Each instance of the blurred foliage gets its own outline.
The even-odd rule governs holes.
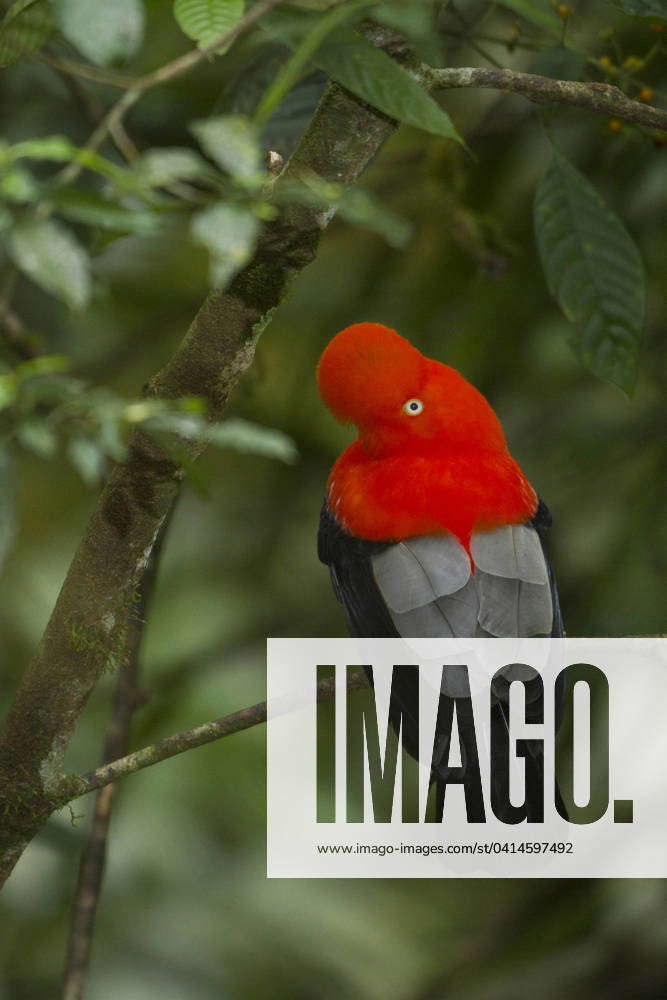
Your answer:
[[[570,635],[638,635],[664,631],[665,526],[663,498],[667,467],[664,428],[667,154],[660,137],[572,109],[537,109],[521,99],[477,90],[447,93],[442,102],[476,159],[451,140],[403,125],[370,168],[348,211],[333,220],[318,254],[262,337],[255,366],[239,385],[218,434],[237,449],[209,450],[190,473],[170,531],[148,627],[143,686],[150,697],[135,719],[135,746],[262,699],[265,636],[344,635],[343,619],[315,550],[316,526],[328,468],[351,435],[322,409],[312,376],[320,352],[333,334],[349,322],[373,319],[395,327],[427,353],[457,367],[489,397],[504,423],[513,451],[553,511],[552,550]],[[52,66],[84,58],[137,77],[185,51],[182,27],[198,41],[206,37],[181,2],[179,24],[163,2],[123,3],[127,27],[108,25],[94,52],[67,27],[74,1],[55,4],[58,32],[37,2],[11,6],[0,29],[1,78],[3,229],[16,226],[1,255],[3,449],[0,453],[0,548],[7,553],[0,588],[3,710],[40,635],[96,495],[82,481],[99,476],[132,423],[157,419],[163,433],[204,433],[198,406],[148,412],[140,388],[171,355],[214,278],[240,267],[271,208],[271,181],[252,143],[288,156],[320,96],[324,77],[309,67],[254,137],[249,117],[291,57],[292,48],[260,28],[192,72],[146,94],[127,115],[127,133],[140,155],[127,164],[111,142],[94,154],[79,152],[119,90]],[[192,1000],[313,997],[395,1000],[664,997],[667,902],[659,881],[266,881],[264,874],[264,732],[260,726],[126,779],[115,815],[88,996]],[[535,190],[552,157],[551,139],[621,218],[641,252],[647,277],[647,319],[633,398],[588,374],[568,345],[572,330],[548,295],[531,216]],[[493,7],[480,0],[457,0],[442,12],[437,4],[382,3],[378,18],[401,29],[423,57],[444,66],[498,62],[511,68],[618,83],[633,97],[647,90],[658,103],[667,86],[661,24],[629,18],[599,0],[552,8],[535,0]],[[0,997],[4,1000],[47,1000],[58,989],[77,863],[87,824],[65,812],[54,817],[25,854],[0,900]],[[70,770],[87,769],[97,760],[113,681],[105,676],[91,700],[67,759]],[[233,210],[245,223],[229,232],[205,223],[211,212]],[[326,206],[349,196],[306,186],[294,197],[323,198]],[[58,172],[72,164],[86,167],[74,182],[56,182]],[[327,13],[329,0],[311,0],[302,6]],[[114,5],[90,1],[91,17]],[[79,263],[60,280],[66,255]]]

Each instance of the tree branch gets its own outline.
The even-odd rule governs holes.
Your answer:
[[[177,733],[81,776],[69,776],[62,780],[58,795],[60,807],[75,799],[92,791],[108,786],[119,779],[187,751],[264,723],[267,719],[267,702],[261,702],[189,730]],[[326,701],[333,697],[335,689],[335,678],[326,678],[317,684],[316,701]],[[368,682],[363,672],[350,673],[347,684],[347,691],[368,689]]]
[[[81,858],[68,939],[63,988],[63,1000],[82,1000],[90,961],[98,905],[106,863],[107,845],[116,786],[111,783],[98,790],[96,797],[90,828]],[[103,763],[109,763],[127,752],[134,712],[143,701],[138,686],[140,658],[145,622],[154,588],[160,554],[169,523],[169,518],[164,524],[154,548],[150,563],[140,584],[140,598],[128,637],[125,661],[119,671],[111,718],[106,732],[102,754]]]
[[[23,850],[59,803],[62,760],[80,715],[98,678],[117,658],[138,585],[162,523],[178,493],[182,472],[176,462],[148,435],[137,431],[131,440],[127,459],[113,469],[73,560],[36,655],[23,677],[0,736],[0,885],[7,878]],[[197,394],[207,400],[210,419],[218,420],[234,387],[253,359],[256,341],[296,275],[313,260],[327,216],[310,206],[290,204],[264,229],[254,257],[225,290],[214,290],[206,299],[174,357],[149,383],[148,393],[165,399]],[[311,123],[277,184],[289,183],[307,171],[328,182],[351,185],[395,128],[395,122],[334,84],[326,90]],[[203,448],[202,442],[182,441],[182,449],[193,459]]]
[[[422,65],[421,78],[430,89],[485,88],[518,93],[535,103],[575,106],[599,114],[667,132],[667,112],[651,105],[629,99],[623,92],[613,85],[602,83],[583,83],[553,79],[507,69],[464,67],[437,69]]]

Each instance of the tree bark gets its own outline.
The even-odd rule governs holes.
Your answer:
[[[9,875],[25,847],[59,804],[57,790],[62,778],[62,761],[78,720],[100,675],[122,656],[125,629],[157,535],[178,494],[182,472],[177,463],[150,437],[138,431],[131,440],[128,459],[113,469],[75,555],[35,657],[24,674],[0,737],[0,886]],[[266,227],[253,259],[225,290],[215,290],[207,297],[175,355],[149,383],[148,393],[165,399],[194,394],[206,398],[211,419],[219,418],[236,383],[252,362],[257,340],[294,277],[312,261],[328,217],[311,208],[290,204]],[[395,127],[395,122],[333,83],[326,90],[311,123],[277,185],[294,180],[306,170],[329,182],[352,185]],[[184,442],[190,457],[196,457],[204,445]]]

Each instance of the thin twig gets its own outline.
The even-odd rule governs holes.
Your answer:
[[[75,74],[68,73],[57,61],[48,60],[48,64],[54,68],[64,80],[65,84],[82,106],[86,114],[94,125],[98,125],[104,116],[104,108],[98,99]],[[139,150],[124,128],[122,122],[117,122],[110,130],[111,139],[119,152],[129,165],[140,156]]]
[[[4,331],[4,338],[15,353],[22,361],[31,360],[39,355],[38,347],[20,317],[11,307],[11,303],[17,276],[16,268],[9,267],[5,275],[0,292],[0,325]]]
[[[4,329],[6,340],[23,362],[38,357],[40,352],[25,327],[20,317],[5,303],[0,302],[0,321]]]
[[[471,67],[462,67],[439,69],[423,66],[421,73],[422,80],[432,89],[475,88],[484,88],[508,91],[520,94],[535,103],[568,105],[667,132],[667,112],[652,105],[632,100],[616,87],[605,83],[587,83],[559,80],[507,69],[495,69]]]
[[[61,805],[101,787],[176,755],[266,722],[267,716],[267,702],[262,702],[188,730],[177,733],[83,775],[66,777],[63,781],[62,790],[58,796]],[[318,701],[328,700],[334,695],[335,683],[334,678],[328,678],[318,683],[316,696]],[[348,691],[364,689],[368,686],[363,671],[348,676]]]
[[[110,783],[99,790],[96,796],[91,825],[82,854],[72,912],[66,957],[62,998],[66,1000],[83,1000],[90,961],[98,905],[102,887],[111,817],[116,791],[116,784]],[[138,682],[143,631],[149,603],[152,595],[160,552],[168,524],[167,518],[154,548],[149,565],[139,587],[139,597],[128,632],[125,660],[119,671],[112,713],[104,743],[102,759],[105,764],[127,753],[133,714],[142,700],[138,690]]]
[[[128,164],[131,164],[138,159],[141,152],[127,132],[123,123],[120,121],[114,124],[110,129],[110,135],[116,147]]]
[[[93,82],[116,87],[122,89],[131,89],[136,85],[138,78],[133,77],[107,70],[101,70],[93,66],[55,57],[42,50],[31,53],[30,58],[34,60],[45,64],[67,76],[84,79]]]

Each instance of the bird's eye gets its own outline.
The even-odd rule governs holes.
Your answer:
[[[403,410],[407,415],[414,416],[418,415],[424,410],[424,403],[419,399],[413,398],[404,403]]]

